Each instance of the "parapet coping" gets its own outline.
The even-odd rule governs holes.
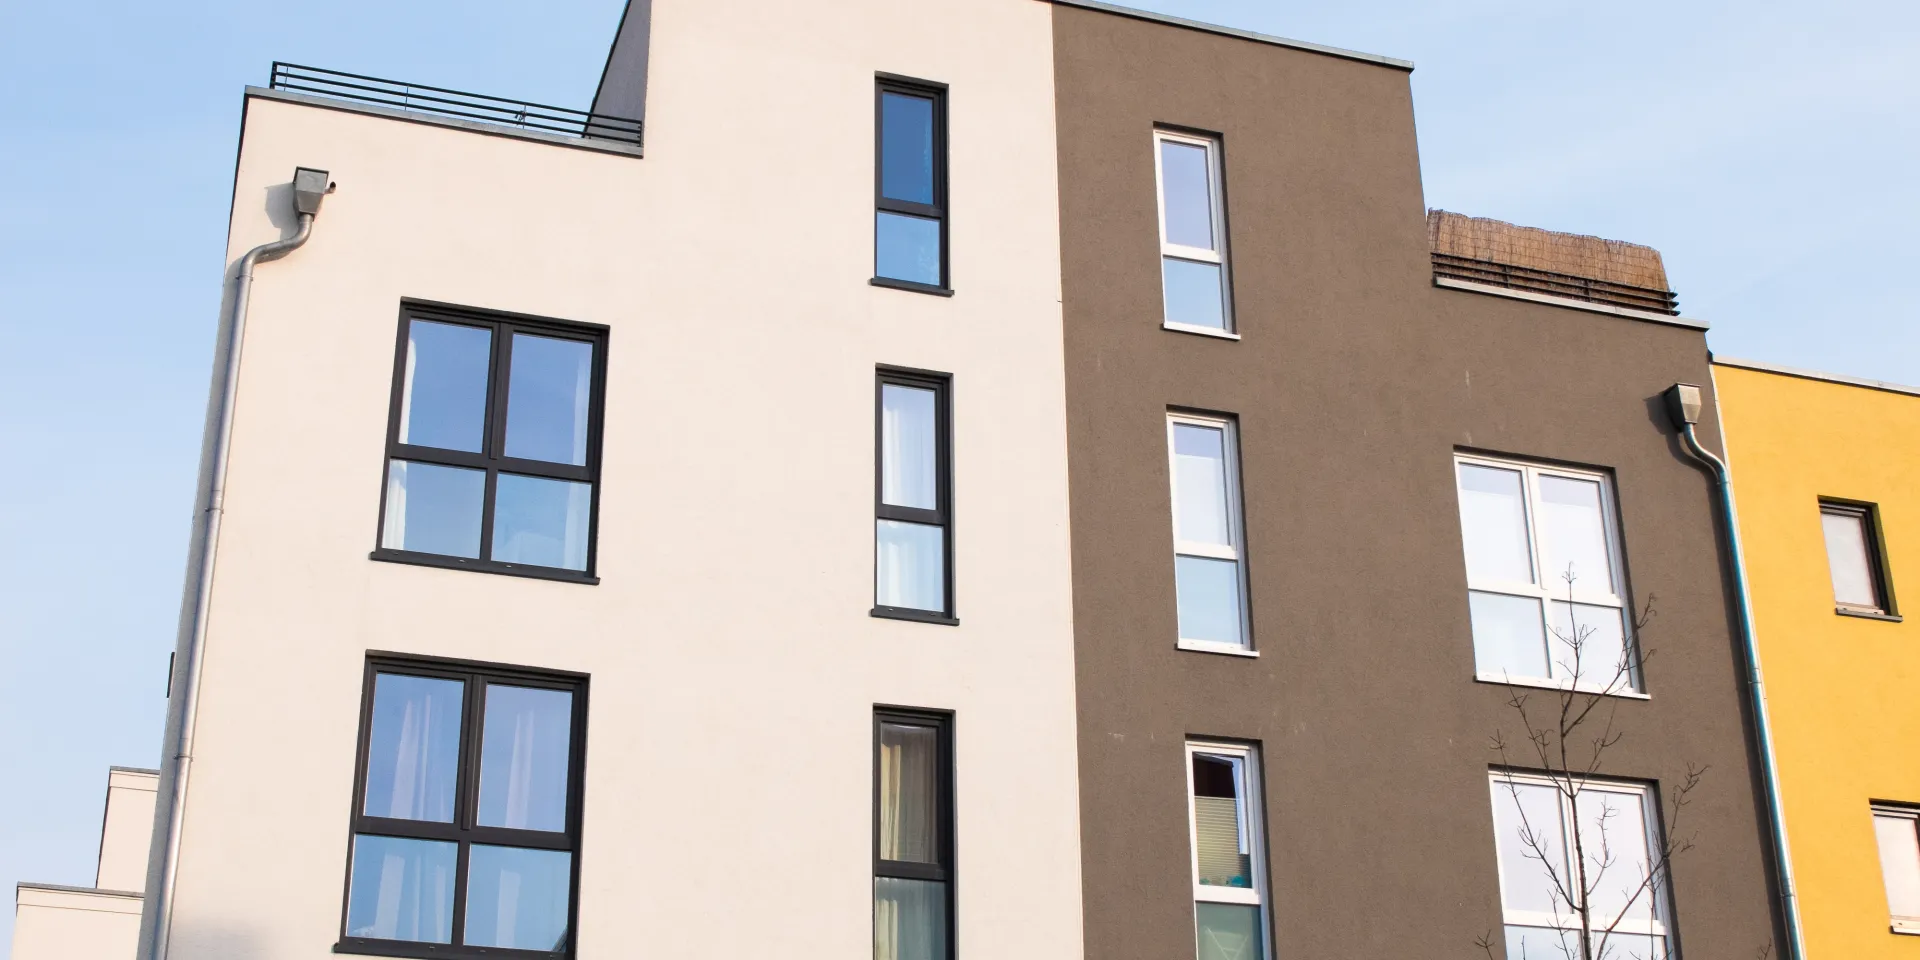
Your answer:
[[[1712,364],[1857,387],[1920,397],[1920,387],[1817,371],[1761,361],[1723,357],[1710,354],[1710,360]]]
[[[1599,313],[1634,320],[1704,331],[1711,328],[1707,321],[1646,311],[1535,292],[1436,276],[1433,282],[1436,287],[1529,301],[1553,306]]]
[[[143,893],[135,891],[121,891],[69,885],[27,882],[23,881],[16,883],[16,890],[31,890],[122,898],[143,899]]]
[[[1411,61],[1286,38],[1178,17],[1094,0],[1047,0],[1052,3],[1097,11],[1189,29],[1332,56],[1412,72],[1416,65]]]
[[[595,152],[639,158],[643,156],[642,146],[613,141],[576,137],[491,123],[403,110],[379,105],[247,85],[244,97],[279,101],[453,129]]]
[[[159,777],[161,771],[157,769],[141,768],[135,767],[114,765],[109,767],[110,772],[115,772],[146,775]]]

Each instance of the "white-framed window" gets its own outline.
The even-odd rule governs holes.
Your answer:
[[[1163,280],[1164,326],[1171,329],[1228,337],[1234,337],[1228,268],[1220,141],[1215,138],[1155,129],[1154,141]]]
[[[1197,960],[1262,960],[1269,937],[1259,764],[1256,749],[1244,744],[1188,742],[1186,748]]]
[[[1229,419],[1184,413],[1168,413],[1167,426],[1175,560],[1178,645],[1182,648],[1251,655],[1252,647],[1247,612],[1242,518],[1235,423]]]
[[[1872,810],[1879,855],[1893,933],[1920,935],[1920,808],[1875,805]]]
[[[1586,779],[1571,797],[1567,788],[1572,781],[1496,771],[1490,776],[1507,958],[1579,957],[1580,903],[1585,902],[1593,956],[1621,960],[1673,960],[1667,880],[1659,853],[1658,816],[1652,791],[1643,784]]]
[[[1878,509],[1872,504],[1824,499],[1820,503],[1821,520],[1837,612],[1889,615],[1894,614],[1879,534]]]
[[[1565,687],[1612,694],[1637,695],[1642,689],[1625,586],[1612,488],[1607,476],[1596,472],[1456,454],[1455,466],[1477,674],[1481,680]]]

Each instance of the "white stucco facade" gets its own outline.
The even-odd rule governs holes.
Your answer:
[[[246,102],[228,258],[289,231],[285,186],[295,165],[326,169],[337,183],[302,250],[257,269],[241,369],[223,534],[219,542],[170,949],[178,960],[321,960],[340,937],[363,677],[368,651],[485,661],[590,674],[577,956],[872,955],[873,708],[881,703],[955,712],[957,939],[964,956],[1056,959],[1081,955],[1078,807],[1050,7],[1030,0],[838,0],[832,3],[656,1],[644,160],[252,96]],[[596,586],[373,561],[400,304],[407,297],[609,327]],[[956,627],[873,618],[874,378],[877,364],[952,374]],[[875,73],[908,75],[949,85],[952,298],[872,287]]]
[[[157,774],[150,770],[116,767],[109,769],[95,884],[93,888],[27,883],[17,884],[11,960],[131,960],[135,955],[141,917],[143,887],[154,815]]]

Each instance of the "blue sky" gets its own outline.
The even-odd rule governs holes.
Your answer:
[[[323,5],[0,0],[0,92],[10,109],[0,154],[0,380],[0,560],[0,707],[7,789],[0,791],[0,880],[90,884],[107,765],[156,764],[166,662],[173,643],[220,278],[242,86],[264,82],[274,59],[566,105],[586,106],[619,15],[620,0],[339,0]],[[1912,300],[1920,218],[1920,5],[1907,0],[1574,3],[1563,0],[1347,0],[1142,0],[1141,5],[1188,17],[1411,59],[1428,205],[1647,244],[1662,250],[1686,314],[1713,322],[1710,343],[1720,353],[1920,384],[1920,339]],[[0,956],[10,941],[11,909],[0,910]]]

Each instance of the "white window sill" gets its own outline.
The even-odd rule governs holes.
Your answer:
[[[1199,335],[1228,340],[1237,341],[1241,339],[1240,335],[1234,332],[1208,327],[1167,322],[1163,322],[1162,329],[1170,331]]]
[[[1896,917],[1892,919],[1891,930],[1893,934],[1920,936],[1920,918]]]
[[[1210,653],[1249,658],[1259,658],[1259,652],[1242,646],[1222,644],[1209,642],[1180,639],[1176,645],[1178,649],[1196,652]]]
[[[1601,687],[1589,685],[1577,685],[1551,679],[1518,677],[1482,673],[1475,676],[1476,682],[1500,685],[1564,691],[1570,690],[1582,693],[1611,696],[1628,699],[1647,700],[1652,698],[1647,694],[1629,689],[1609,691]]]
[[[1220,886],[1195,884],[1195,897],[1196,901],[1259,906],[1261,901],[1259,892],[1252,888]]]

